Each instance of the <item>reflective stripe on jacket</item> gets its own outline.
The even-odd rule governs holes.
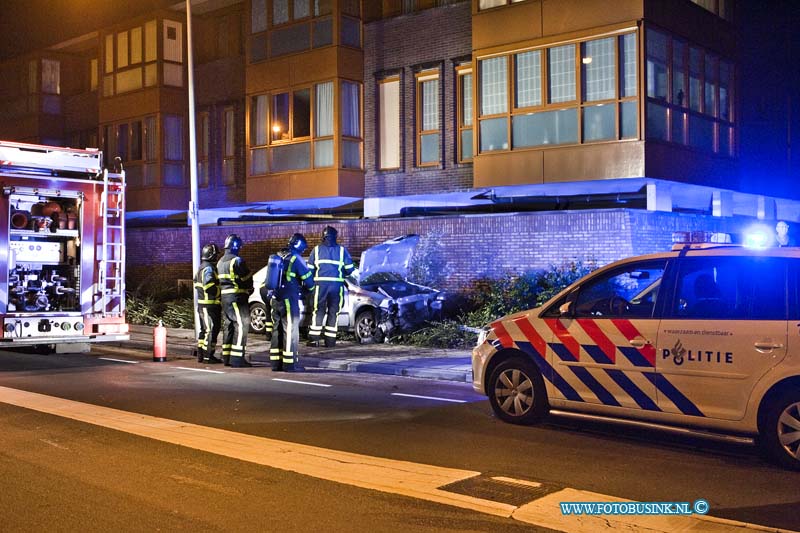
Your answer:
[[[344,282],[344,278],[352,272],[355,268],[351,257],[349,253],[343,246],[339,245],[327,246],[329,245],[321,244],[315,247],[310,256],[308,264],[309,268],[314,271],[314,282],[336,282],[340,283]]]
[[[217,265],[218,277],[220,282],[221,294],[249,294],[253,289],[252,274],[242,258],[226,251],[225,255],[220,259]]]
[[[211,263],[207,261],[203,261],[195,276],[193,283],[197,297],[197,303],[200,305],[220,305],[220,284],[215,266]]]

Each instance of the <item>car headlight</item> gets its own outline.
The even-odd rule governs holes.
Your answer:
[[[478,334],[477,343],[478,346],[482,345],[486,340],[490,331],[492,331],[487,327],[483,327],[485,328],[481,328]]]

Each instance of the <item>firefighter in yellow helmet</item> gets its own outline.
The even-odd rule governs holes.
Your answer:
[[[252,366],[245,356],[247,336],[250,325],[250,316],[248,298],[253,289],[252,275],[245,262],[239,255],[242,245],[242,240],[237,234],[227,235],[224,246],[226,252],[217,264],[218,275],[221,288],[221,304],[224,320],[223,347],[222,354],[225,365],[233,367],[248,367]]]

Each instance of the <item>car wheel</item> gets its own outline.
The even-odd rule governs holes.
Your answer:
[[[771,401],[767,407],[760,430],[760,436],[759,443],[770,458],[785,467],[800,471],[800,393],[793,391],[786,391]]]
[[[488,384],[487,391],[490,403],[495,413],[501,420],[516,424],[532,424],[544,418],[549,410],[544,383],[538,368],[531,362],[520,357],[515,357],[499,364],[492,373]]]
[[[260,334],[265,332],[266,327],[266,323],[270,320],[269,313],[265,304],[257,302],[250,303],[250,330],[254,333]]]
[[[381,341],[381,337],[377,322],[373,310],[365,310],[358,313],[354,325],[355,335],[359,343],[366,344],[376,343]]]

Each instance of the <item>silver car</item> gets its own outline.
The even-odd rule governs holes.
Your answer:
[[[338,317],[338,329],[354,333],[360,343],[381,342],[392,335],[413,329],[428,320],[435,319],[440,316],[445,295],[438,290],[412,283],[406,279],[410,263],[419,240],[419,235],[408,235],[394,238],[365,250],[362,254],[358,269],[345,279],[344,303]],[[266,274],[266,267],[257,271],[253,278],[256,289],[249,299],[250,306],[251,330],[256,333],[263,333],[269,317],[269,304],[263,300],[259,288],[263,285]],[[301,328],[306,328],[310,323],[311,298],[308,294],[301,303]]]

